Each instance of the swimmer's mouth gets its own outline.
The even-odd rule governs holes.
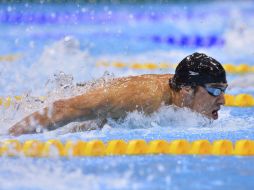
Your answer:
[[[218,111],[221,109],[217,109],[213,111],[212,112],[212,117],[214,120],[218,119]]]

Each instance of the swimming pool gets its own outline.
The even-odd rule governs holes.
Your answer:
[[[91,81],[98,82],[108,80],[113,77],[133,75],[148,73],[173,73],[173,67],[156,69],[132,69],[131,64],[136,63],[164,63],[173,64],[178,62],[187,55],[195,51],[204,52],[214,57],[223,63],[229,63],[236,65],[243,63],[254,66],[252,45],[254,41],[253,33],[254,27],[254,3],[250,2],[212,2],[200,4],[192,3],[152,4],[127,4],[123,5],[91,4],[33,4],[29,3],[19,4],[2,4],[0,8],[0,52],[1,56],[0,93],[1,97],[5,97],[19,95],[23,96],[23,100],[19,106],[0,107],[1,117],[0,128],[0,142],[10,138],[6,133],[9,126],[25,115],[48,104],[58,98],[67,97],[83,92],[85,88],[75,88],[75,84]],[[187,156],[148,155],[144,156],[128,156],[69,158],[46,158],[0,157],[0,189],[76,189],[211,189],[253,189],[253,157],[221,156]],[[225,107],[221,110],[220,119],[208,125],[202,117],[187,110],[175,111],[170,107],[164,107],[150,117],[136,112],[130,113],[122,123],[111,121],[102,130],[74,133],[68,132],[72,124],[59,129],[41,134],[25,135],[15,138],[21,141],[33,139],[44,141],[51,139],[58,139],[62,141],[81,139],[85,141],[99,139],[105,142],[114,139],[122,139],[127,141],[133,139],[144,139],[148,141],[156,139],[164,139],[168,141],[179,139],[185,139],[191,141],[202,139],[207,139],[212,142],[219,139],[228,139],[234,142],[241,139],[254,139],[253,114],[254,108]],[[246,93],[254,95],[253,81],[253,74],[228,74],[228,80],[231,84],[227,93],[234,94]],[[107,63],[120,62],[130,65],[130,67],[105,66],[98,66],[98,63]],[[42,102],[35,98],[40,96],[47,97],[46,101]]]

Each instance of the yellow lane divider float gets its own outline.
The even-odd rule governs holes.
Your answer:
[[[217,140],[212,143],[207,140],[198,140],[191,142],[182,139],[170,141],[162,140],[155,140],[148,142],[144,140],[131,140],[127,142],[123,140],[112,140],[106,143],[100,140],[94,140],[86,142],[81,140],[75,141],[67,141],[64,143],[55,139],[44,142],[36,140],[29,140],[22,143],[17,140],[6,140],[0,144],[0,156],[15,156],[38,157],[65,157],[101,156],[124,155],[153,155],[157,154],[174,155],[195,155],[234,156],[254,156],[254,140],[237,140],[234,145],[230,140]]]
[[[142,70],[146,69],[147,70],[166,69],[172,69],[176,68],[177,64],[169,63],[132,63],[116,62],[112,62],[100,61],[102,62],[97,62],[96,65],[98,67],[113,67],[121,69],[122,68],[127,68],[131,69]],[[254,73],[254,66],[250,66],[246,64],[232,65],[234,64],[224,64],[223,67],[225,68],[226,72],[233,74],[237,74]]]
[[[0,55],[0,62],[12,62],[16,61],[21,58],[21,55],[19,54],[12,54],[8,55]]]
[[[234,96],[234,95],[225,94],[225,98],[226,102],[225,105],[227,106],[244,107],[253,107],[254,105],[254,98],[252,95],[248,94],[239,94]],[[13,97],[4,97],[6,98],[0,97],[0,109],[2,105],[2,107],[7,108],[14,104],[16,102],[18,102],[22,100],[22,96],[15,96]],[[38,97],[39,102],[40,101],[43,101],[47,98],[43,97]]]
[[[16,103],[20,102],[23,98],[22,96],[15,96],[11,97],[9,96],[7,97],[0,97],[0,109],[1,107],[1,106],[5,108],[8,108]],[[43,102],[46,98],[42,96],[38,97],[33,97],[36,101],[40,101]]]

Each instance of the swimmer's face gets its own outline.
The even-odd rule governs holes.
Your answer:
[[[213,93],[215,94],[214,95],[210,92],[207,90],[209,89],[205,87],[207,86],[197,86],[197,88],[195,94],[194,94],[192,103],[190,107],[193,110],[206,116],[211,119],[215,119],[214,120],[218,119],[218,112],[220,109],[221,105],[224,105],[225,103],[224,93],[222,90],[220,93],[220,89],[226,90],[227,84],[221,83],[212,83],[207,85],[209,86],[207,87],[212,87],[209,90],[215,90]],[[216,89],[216,87],[217,88],[217,92]]]

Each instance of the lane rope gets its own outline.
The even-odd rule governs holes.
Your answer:
[[[215,14],[219,16],[228,17],[228,13],[218,11],[210,13],[205,11],[200,13],[188,11],[188,13],[182,12],[175,12],[171,14],[167,14],[159,12],[152,12],[154,13],[146,12],[141,12],[129,14],[129,13],[124,14],[124,12],[113,11],[101,11],[95,12],[92,10],[86,9],[79,11],[57,11],[43,12],[39,11],[33,12],[25,11],[19,11],[14,9],[10,11],[4,9],[0,13],[0,23],[12,24],[15,23],[23,23],[46,24],[56,24],[79,23],[113,23],[126,21],[126,22],[135,20],[136,21],[149,21],[156,22],[167,19],[168,20],[172,19],[177,20],[185,19],[190,20],[202,17],[202,18],[210,16]]]
[[[168,69],[175,69],[177,65],[178,64],[168,63],[154,63],[150,62],[144,63],[127,63],[119,61],[110,62],[104,61],[98,61],[96,64],[97,67],[112,67],[120,69],[125,69],[144,70]],[[239,74],[254,73],[254,66],[251,66],[243,63],[243,64],[236,65],[230,64],[223,64],[223,66],[227,73],[234,74]]]
[[[225,94],[225,106],[238,107],[253,107],[254,105],[254,98],[252,95],[248,94],[241,94],[235,95]],[[10,97],[0,97],[0,108],[8,108],[17,104],[21,101],[22,101],[23,97],[21,96],[16,96],[12,97],[8,96]],[[46,100],[46,97],[40,96],[42,97],[36,97],[35,100],[38,101],[42,102]]]
[[[28,140],[23,142],[14,139],[10,140],[6,140],[0,143],[0,156],[11,156],[40,157],[73,157],[80,156],[78,157],[93,156],[104,156],[127,155],[156,155],[160,154],[169,155],[196,155],[230,156],[254,156],[254,141],[246,139],[239,140],[234,143],[232,141],[223,139],[212,142],[203,139],[190,142],[184,139],[172,140],[173,141],[159,140],[154,140],[147,142],[142,139],[131,140],[127,142],[123,140],[111,140],[106,143],[100,140],[92,140],[87,142],[80,140],[76,141],[68,140],[64,143],[59,140],[54,139],[43,142],[36,140]]]
[[[170,45],[183,46],[188,47],[186,46],[197,47],[209,47],[218,46],[222,46],[225,44],[225,40],[220,37],[216,36],[198,36],[200,35],[193,36],[189,36],[185,35],[181,36],[165,36],[153,35],[151,38],[151,40],[155,43],[163,43]]]

